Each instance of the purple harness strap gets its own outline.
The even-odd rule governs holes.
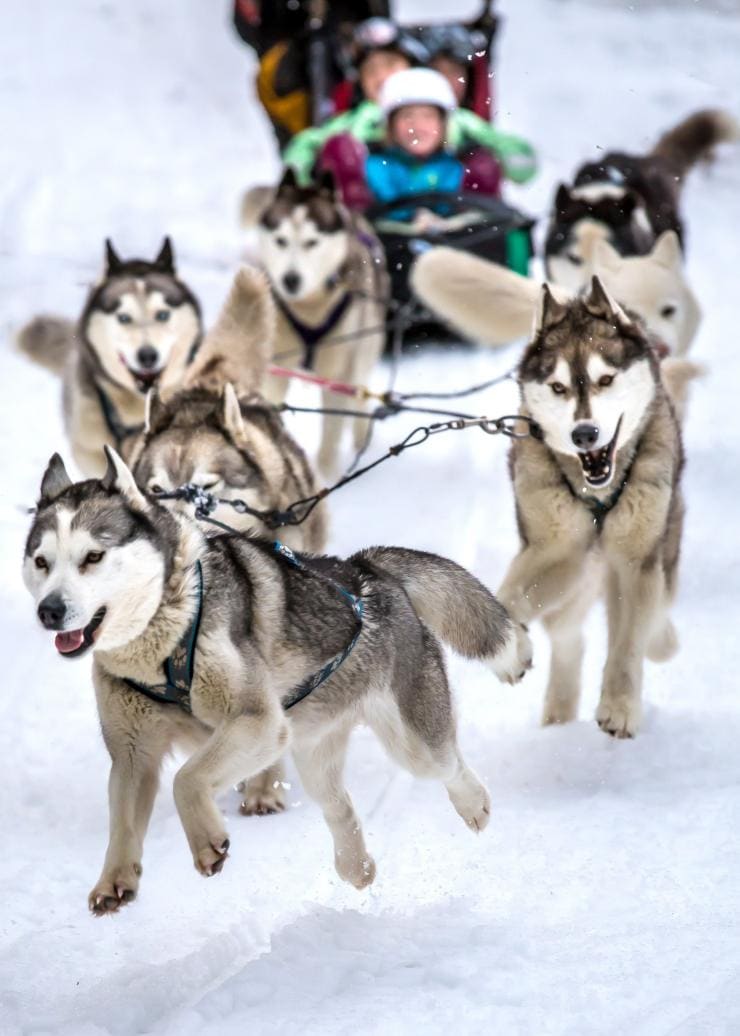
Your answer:
[[[293,314],[280,296],[273,290],[273,296],[278,307],[302,342],[304,347],[303,367],[313,371],[316,346],[323,337],[330,333],[343,317],[351,301],[352,297],[350,292],[345,293],[320,325],[314,327],[306,324],[300,320]]]

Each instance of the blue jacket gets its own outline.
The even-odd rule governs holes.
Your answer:
[[[369,189],[378,203],[390,202],[405,195],[431,192],[456,193],[460,190],[464,173],[464,165],[453,155],[442,150],[425,159],[419,159],[398,148],[390,148],[381,152],[370,154],[366,160],[365,174]],[[403,211],[399,210],[391,214],[394,219],[410,219],[409,210]]]

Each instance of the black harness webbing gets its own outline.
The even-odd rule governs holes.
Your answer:
[[[317,326],[307,325],[295,316],[277,292],[273,290],[273,296],[277,306],[303,344],[304,350],[302,366],[308,370],[313,370],[316,347],[322,338],[330,334],[343,317],[352,300],[352,293],[348,291],[342,296],[321,324]]]
[[[117,447],[126,439],[139,433],[143,429],[143,424],[132,426],[125,425],[120,419],[112,402],[100,385],[94,381],[94,386],[107,428]]]
[[[197,585],[197,605],[193,619],[183,634],[173,652],[164,662],[165,683],[150,686],[126,677],[123,681],[131,688],[158,702],[178,705],[186,712],[191,713],[190,694],[194,672],[194,653],[201,620],[203,599],[203,578],[201,561],[196,561]]]
[[[123,681],[132,689],[157,702],[177,705],[188,713],[192,712],[190,696],[194,673],[194,655],[201,619],[203,600],[203,577],[200,560],[196,564],[198,580],[198,601],[194,617],[172,654],[164,662],[165,683],[150,686],[126,677]],[[354,648],[362,631],[364,608],[361,598],[347,590],[329,576],[314,570],[303,563],[290,548],[276,540],[273,545],[273,550],[293,567],[300,571],[318,578],[347,599],[357,621],[357,627],[353,636],[346,646],[332,658],[319,670],[308,677],[294,689],[282,704],[285,712],[303,700],[325,681],[343,664]]]

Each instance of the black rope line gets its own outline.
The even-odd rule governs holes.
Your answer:
[[[435,435],[449,431],[478,427],[488,435],[500,434],[514,439],[530,437],[541,438],[541,429],[533,419],[523,415],[505,415],[499,418],[477,417],[458,418],[415,428],[402,440],[388,449],[386,453],[353,472],[345,475],[333,484],[308,497],[293,502],[284,510],[264,510],[252,507],[242,500],[218,498],[201,486],[191,483],[186,484],[171,492],[151,494],[158,500],[184,500],[194,505],[196,517],[229,531],[230,527],[211,517],[212,512],[220,505],[228,505],[240,514],[247,514],[258,519],[271,529],[300,525],[307,519],[319,503],[331,494],[373,470],[386,461],[416,446],[422,445]]]

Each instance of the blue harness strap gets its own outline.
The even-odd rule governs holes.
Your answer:
[[[156,702],[177,705],[187,713],[192,714],[190,695],[194,674],[194,656],[201,619],[203,602],[203,577],[201,561],[196,561],[198,583],[198,601],[194,617],[172,653],[164,662],[164,683],[150,686],[128,678],[123,678],[127,686]],[[362,631],[364,607],[361,599],[347,590],[330,577],[305,565],[290,548],[276,540],[273,545],[274,552],[284,558],[291,566],[328,584],[347,600],[357,620],[357,629],[348,644],[318,671],[307,678],[295,689],[283,703],[283,709],[287,711],[303,700],[325,681],[343,664],[354,648]]]
[[[293,691],[283,705],[285,711],[291,709],[329,678],[345,661],[355,647],[363,628],[364,605],[361,599],[347,590],[330,577],[311,569],[304,565],[289,547],[276,540],[273,545],[276,552],[286,559],[292,567],[319,578],[333,588],[348,601],[357,621],[356,631],[348,644],[318,671],[307,678]]]
[[[194,653],[201,620],[203,599],[203,576],[201,563],[198,559],[195,566],[198,582],[198,594],[196,611],[193,619],[170,656],[165,660],[164,667],[165,683],[155,685],[146,685],[129,678],[124,678],[124,682],[131,688],[158,702],[178,705],[187,712],[191,712],[190,694],[194,673]]]

